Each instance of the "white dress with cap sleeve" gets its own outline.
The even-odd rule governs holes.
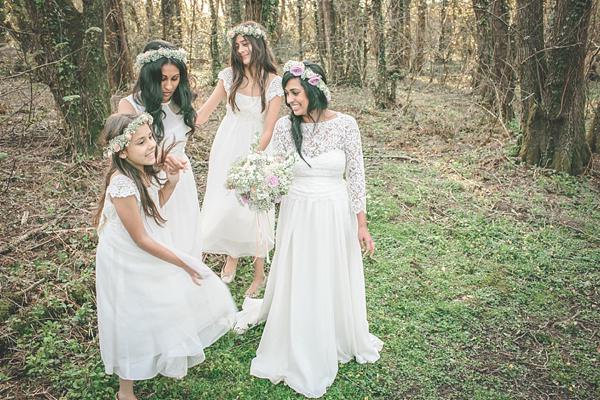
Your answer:
[[[166,225],[170,232],[175,246],[180,250],[195,257],[202,257],[202,240],[200,218],[200,208],[197,189],[192,168],[191,161],[185,152],[188,137],[186,133],[191,129],[184,123],[182,114],[178,114],[175,103],[170,101],[161,105],[164,116],[163,120],[164,136],[160,146],[165,145],[165,147],[175,142],[181,142],[169,153],[187,162],[188,170],[180,174],[180,180],[160,215],[167,220]],[[137,96],[130,95],[125,98],[134,108],[139,115],[147,109],[137,100]]]
[[[145,380],[160,374],[171,377],[184,377],[189,368],[205,360],[204,349],[230,330],[235,317],[236,308],[227,286],[201,261],[178,250],[171,241],[169,230],[158,225],[153,218],[147,218],[141,208],[139,191],[134,182],[124,175],[116,175],[111,181],[106,191],[104,206],[98,229],[99,240],[96,255],[96,286],[99,339],[102,360],[107,374],[116,373],[119,377],[129,380]],[[122,223],[112,202],[113,198],[124,198],[134,196],[137,201],[147,235],[171,251],[189,266],[199,272],[203,278],[199,287],[183,269],[153,256],[136,245]],[[158,205],[157,190],[149,190],[150,197]]]
[[[210,154],[206,191],[203,200],[201,211],[203,251],[209,253],[226,254],[236,258],[243,256],[265,257],[273,247],[274,225],[274,209],[266,213],[256,214],[238,203],[233,192],[224,187],[229,168],[236,159],[247,157],[251,143],[256,132],[262,133],[269,102],[276,96],[283,96],[281,77],[275,76],[271,81],[265,95],[267,108],[261,112],[261,97],[237,93],[235,99],[238,109],[233,110],[228,101],[226,107],[226,115],[220,125],[214,139]],[[231,68],[227,68],[217,75],[222,80],[228,98],[233,80],[233,73]],[[266,151],[270,153],[270,145]]]
[[[336,118],[315,124],[301,124],[303,137],[302,154],[308,164],[299,157],[293,169],[294,179],[289,193],[283,197],[279,212],[275,250],[264,299],[246,299],[237,319],[235,331],[242,332],[250,325],[266,321],[260,344],[251,365],[251,374],[257,377],[270,379],[273,383],[283,382],[306,397],[321,397],[337,376],[338,362],[344,363],[354,359],[360,363],[378,361],[383,342],[370,333],[367,318],[362,254],[358,238],[357,214],[366,210],[365,179],[359,127],[351,116],[339,114]],[[275,150],[292,151],[296,149],[292,138],[290,117],[282,117],[276,124],[273,136]]]

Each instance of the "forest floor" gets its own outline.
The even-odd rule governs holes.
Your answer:
[[[399,90],[399,108],[377,111],[368,89],[333,88],[333,109],[353,115],[361,127],[367,179],[369,228],[378,248],[374,258],[364,260],[368,314],[371,331],[386,342],[379,361],[373,364],[345,363],[324,399],[583,399],[600,398],[600,156],[583,176],[573,177],[520,163],[513,155],[518,134],[513,123],[504,130],[462,90],[418,81]],[[47,88],[18,78],[3,81],[0,102],[0,398],[83,399],[113,398],[119,380],[104,374],[97,339],[94,285],[94,260],[97,237],[89,219],[100,191],[105,159],[69,157],[62,145],[63,130]],[[207,359],[180,381],[159,377],[135,384],[139,399],[285,399],[301,397],[284,385],[250,377],[248,370],[263,331],[261,325],[242,335],[229,333],[207,350]],[[224,110],[222,106],[203,130],[191,139],[188,147],[201,198],[204,188],[210,144]],[[243,261],[231,290],[239,307],[253,274],[248,259]],[[223,257],[208,257],[206,262],[219,272]]]

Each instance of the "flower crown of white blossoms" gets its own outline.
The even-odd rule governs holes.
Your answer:
[[[285,64],[283,69],[284,73],[288,72],[297,77],[299,77],[307,81],[310,85],[315,86],[324,93],[326,97],[328,102],[331,101],[331,95],[330,91],[320,75],[313,71],[303,63],[299,61],[290,60]]]
[[[267,36],[267,32],[259,26],[252,24],[248,25],[244,25],[235,27],[228,31],[228,37],[231,39],[235,38],[239,34],[246,36],[253,36],[258,39],[262,38],[266,42],[268,41]]]
[[[141,53],[136,57],[135,68],[141,69],[145,64],[153,62],[159,59],[164,57],[170,59],[176,59],[180,61],[185,64],[187,61],[187,52],[183,49],[171,49],[164,47],[160,47],[155,50],[149,50],[143,53]]]
[[[129,145],[133,134],[135,134],[142,125],[146,124],[151,125],[153,122],[153,117],[147,113],[143,113],[135,119],[125,127],[122,134],[119,135],[110,140],[108,145],[105,149],[104,155],[107,157],[111,157],[115,153],[119,152]]]

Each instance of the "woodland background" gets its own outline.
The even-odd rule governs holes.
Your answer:
[[[267,26],[279,66],[289,59],[312,59],[324,66],[333,94],[332,108],[355,116],[361,128],[367,176],[369,227],[378,247],[376,259],[364,261],[370,329],[386,342],[381,360],[372,365],[346,364],[324,398],[501,398],[600,398],[599,284],[600,280],[600,171],[597,153],[600,128],[599,9],[592,0],[351,0],[347,1],[233,0],[51,0],[0,0],[0,395],[6,398],[112,398],[118,379],[104,374],[97,343],[94,291],[94,256],[97,237],[89,222],[106,166],[96,143],[105,119],[135,82],[132,61],[150,39],[164,38],[187,50],[200,106],[210,93],[230,50],[225,34],[231,26],[250,18]],[[181,381],[158,378],[136,385],[140,398],[166,399],[225,398],[296,398],[290,389],[248,376],[262,326],[240,336],[230,333],[207,351],[207,360]],[[202,200],[210,145],[224,112],[223,104],[202,130],[189,140],[188,149]],[[251,265],[246,260],[231,291],[239,306],[251,276]],[[219,271],[223,257],[208,256],[206,262]]]

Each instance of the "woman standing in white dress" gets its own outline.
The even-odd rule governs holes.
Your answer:
[[[282,102],[283,91],[272,52],[267,43],[266,28],[250,20],[235,27],[228,33],[232,44],[228,67],[219,73],[219,80],[212,94],[198,112],[196,124],[203,124],[221,101],[227,98],[227,112],[217,131],[210,153],[206,192],[204,196],[201,212],[203,252],[228,255],[226,264],[220,274],[224,282],[231,283],[235,277],[238,258],[245,256],[254,257],[254,280],[245,295],[254,296],[265,282],[264,259],[273,246],[274,211],[258,215],[238,203],[233,193],[224,187],[228,171],[233,162],[248,155],[253,138],[257,132],[261,134],[260,149],[265,150],[269,144]]]
[[[275,253],[263,301],[246,298],[243,311],[238,318],[238,327],[267,320],[256,357],[251,364],[251,374],[277,383],[283,380],[288,386],[308,397],[321,397],[337,376],[338,361],[347,362],[353,359],[360,363],[377,361],[383,343],[370,333],[367,320],[361,247],[365,254],[374,255],[375,246],[367,229],[365,183],[360,133],[355,120],[350,116],[327,109],[329,94],[323,70],[315,63],[289,61],[284,68],[283,82],[287,105],[291,108],[291,115],[277,120],[273,136],[275,150],[287,151],[295,150],[300,157],[293,168],[294,180],[290,192],[282,199],[278,222]]]
[[[162,212],[175,246],[180,250],[195,257],[201,258],[202,254],[200,211],[197,189],[193,173],[190,169],[191,163],[185,152],[187,140],[194,133],[196,113],[192,106],[193,97],[188,78],[185,52],[164,41],[156,40],[147,44],[141,54],[137,56],[136,64],[140,71],[133,93],[119,102],[118,113],[140,114],[147,111],[154,118],[153,127],[157,142],[166,147],[172,143],[179,142],[175,148],[171,151],[166,163],[176,169],[183,169],[180,180],[168,204]]]

